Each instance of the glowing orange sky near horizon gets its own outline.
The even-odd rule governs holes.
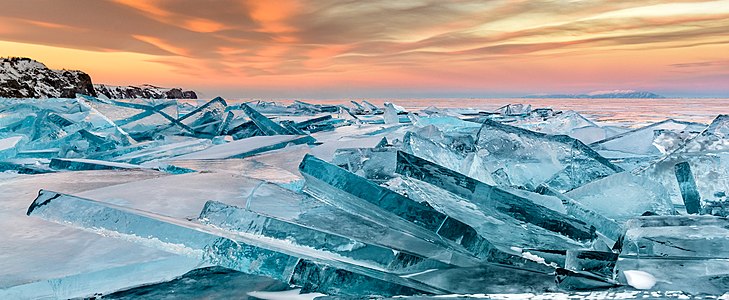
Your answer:
[[[627,89],[648,90],[673,96],[729,96],[729,1],[613,1],[605,0],[541,1],[331,1],[327,0],[307,1],[288,0],[268,1],[125,0],[105,1],[38,0],[6,2],[0,14],[0,56],[29,56],[54,68],[81,69],[90,74],[95,82],[121,85],[148,83],[165,86],[178,86],[230,97],[301,97],[305,98],[401,96],[503,96],[536,93],[578,93],[596,90]]]

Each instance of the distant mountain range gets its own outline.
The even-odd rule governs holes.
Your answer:
[[[653,99],[666,98],[662,96],[651,92],[628,90],[612,90],[610,91],[597,91],[584,94],[536,94],[524,96],[524,98],[592,98],[596,99],[613,98],[642,98]]]
[[[29,58],[12,57],[10,58],[0,58],[0,98],[74,98],[77,93],[96,97],[101,95],[113,99],[150,98],[159,99],[197,99],[197,95],[194,91],[177,88],[163,88],[146,84],[138,86],[114,86],[102,84],[94,84],[91,78],[87,73],[77,70],[53,70],[48,68],[42,63]]]

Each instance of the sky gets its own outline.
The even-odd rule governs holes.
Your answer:
[[[637,1],[603,0],[514,1],[424,0],[419,1],[293,0],[148,0],[144,1],[126,0],[0,0],[0,56],[23,56],[39,60],[51,68],[80,69],[90,74],[94,82],[118,85],[150,84],[193,89],[208,97],[220,95],[231,98],[307,98],[507,97],[541,93],[581,93],[599,90],[629,89],[648,91],[674,97],[729,97],[729,1]]]

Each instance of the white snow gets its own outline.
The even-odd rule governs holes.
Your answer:
[[[311,300],[323,296],[328,296],[320,293],[312,293],[300,294],[301,289],[294,289],[292,290],[273,292],[268,292],[260,291],[248,292],[247,295],[253,297],[265,300]]]
[[[633,270],[626,270],[622,272],[625,276],[628,284],[633,287],[637,289],[643,289],[641,290],[650,289],[656,284],[656,278],[649,273],[643,271]]]

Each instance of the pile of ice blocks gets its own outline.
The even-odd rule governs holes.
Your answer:
[[[573,111],[563,111],[512,104],[493,111],[429,108],[413,112],[388,102],[381,108],[366,101],[337,105],[317,105],[297,101],[288,106],[267,102],[227,103],[222,97],[200,103],[163,100],[111,100],[80,96],[76,99],[0,99],[0,244],[0,298],[66,298],[96,296],[123,298],[168,287],[180,292],[183,282],[201,287],[188,292],[203,298],[216,290],[219,297],[251,296],[291,289],[335,297],[424,297],[445,294],[567,293],[602,292],[681,291],[664,297],[723,293],[729,289],[729,168],[729,116],[719,115],[710,125],[670,120],[632,129],[601,125]]]

